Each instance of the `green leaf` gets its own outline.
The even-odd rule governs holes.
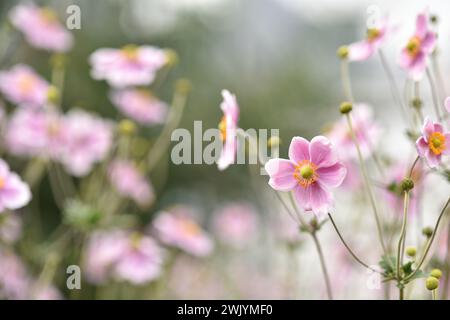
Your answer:
[[[395,256],[387,256],[383,255],[379,263],[380,266],[383,270],[385,275],[387,276],[395,273],[393,268],[395,268],[397,259],[396,258]]]

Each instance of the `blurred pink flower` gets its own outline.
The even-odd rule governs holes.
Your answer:
[[[349,50],[348,57],[349,61],[361,61],[366,60],[375,54],[380,47],[382,46],[386,39],[393,30],[390,26],[387,17],[379,20],[373,28],[367,29],[366,39],[349,45],[348,50]]]
[[[60,291],[55,287],[51,285],[44,287],[43,288],[38,285],[34,288],[32,288],[33,294],[31,298],[34,300],[61,300],[64,298],[63,297]]]
[[[232,95],[227,89],[222,91],[223,100],[220,107],[224,114],[223,118],[219,124],[219,128],[221,132],[221,137],[223,142],[223,146],[222,151],[217,163],[219,170],[225,170],[229,165],[234,163],[235,158],[237,149],[237,141],[236,132],[238,128],[239,110],[239,106],[236,99],[235,95]]]
[[[0,71],[0,90],[7,99],[13,103],[26,106],[39,107],[43,106],[47,101],[49,84],[34,71],[30,66],[19,64],[13,67],[8,71]]]
[[[61,153],[61,160],[68,172],[75,176],[83,176],[89,173],[95,163],[102,161],[106,156],[111,148],[113,136],[112,125],[110,122],[85,111],[74,109],[69,112],[63,119],[63,128],[66,141],[63,149]]]
[[[152,238],[138,234],[131,233],[120,230],[102,231],[94,233],[91,237],[84,253],[84,263],[85,273],[89,281],[96,284],[103,283],[112,278],[120,280],[125,280],[135,284],[140,284],[148,282],[156,278],[160,275],[163,258],[163,251]]]
[[[417,81],[421,79],[426,68],[427,59],[434,49],[436,42],[436,34],[429,28],[428,21],[429,17],[427,11],[417,16],[415,33],[409,40],[405,48],[402,50],[400,58],[400,66],[408,71],[410,77],[415,81]]]
[[[441,162],[442,155],[450,155],[450,149],[449,145],[450,141],[450,132],[444,132],[444,128],[440,123],[434,122],[427,118],[423,126],[422,131],[422,135],[417,139],[416,144],[417,150],[420,157],[425,159],[428,165],[432,168],[437,167]]]
[[[10,13],[10,18],[13,25],[19,30],[24,33],[26,40],[34,47],[50,51],[61,52],[69,51],[73,44],[73,38],[70,32],[67,31],[63,25],[58,19],[56,12],[49,8],[45,7],[38,7],[31,3],[16,6]]]
[[[209,235],[204,231],[200,227],[194,220],[188,209],[178,206],[179,207],[172,208],[171,211],[163,211],[156,217],[153,223],[154,228],[158,237],[164,244],[182,249],[186,252],[196,256],[205,256],[211,253],[213,247],[213,243]]]
[[[134,284],[141,284],[146,283],[159,277],[161,273],[161,269],[163,261],[163,254],[162,250],[153,239],[147,236],[138,235],[131,238],[130,243],[121,257],[116,263],[114,270],[115,277],[122,280],[126,280]]]
[[[145,176],[140,173],[133,163],[122,160],[114,160],[109,167],[109,177],[112,184],[121,195],[132,199],[141,206],[145,206],[151,203],[154,199],[154,195],[153,188]]]
[[[0,159],[0,213],[6,209],[13,210],[18,209],[23,207],[29,203],[31,199],[31,192],[28,185],[24,182],[21,179],[16,173],[11,172],[8,165],[4,160]]]
[[[106,80],[111,86],[120,88],[130,86],[148,85],[153,82],[158,70],[167,63],[167,57],[164,50],[151,46],[141,46],[129,45],[120,49],[104,48],[96,50],[90,57],[90,63],[92,67],[91,76],[97,80]]]
[[[217,211],[214,215],[213,226],[216,234],[221,241],[222,242],[238,248],[242,247],[248,244],[251,240],[255,239],[258,229],[258,215],[255,209],[251,204],[245,203],[232,203],[224,206]]]
[[[29,284],[30,279],[28,278],[26,270],[20,258],[11,252],[7,251],[6,249],[0,248],[0,298],[7,299],[26,299],[28,294]]]
[[[372,109],[368,105],[360,103],[362,104],[355,104],[352,113],[352,121],[353,129],[363,157],[369,157],[373,152],[380,139],[381,134],[381,130],[378,124],[374,121]],[[357,159],[357,151],[345,118],[342,118],[333,125],[331,129],[326,135],[336,147],[339,153],[340,159],[349,160]]]
[[[311,211],[320,218],[322,216],[328,213],[333,204],[333,197],[330,189],[340,186],[344,179],[347,171],[343,164],[339,161],[330,141],[326,138],[322,136],[317,136],[310,141],[300,137],[294,137],[291,142],[289,149],[289,160],[281,159],[271,159],[266,163],[265,168],[270,177],[269,185],[276,190],[283,191],[293,191],[296,200],[300,207],[307,211]]]
[[[15,111],[8,122],[5,134],[5,142],[9,152],[15,155],[31,157],[38,156],[49,157],[53,159],[58,157],[64,145],[64,135],[61,116],[55,113],[43,110],[39,110],[27,108],[20,108]]]
[[[0,215],[0,241],[7,244],[11,244],[18,240],[22,233],[22,221],[20,217],[15,213],[4,213]]]
[[[112,92],[111,97],[112,102],[127,116],[144,125],[150,125],[163,123],[167,115],[168,108],[166,103],[157,99],[156,97],[152,95],[150,91],[146,90],[130,89],[121,90]]]

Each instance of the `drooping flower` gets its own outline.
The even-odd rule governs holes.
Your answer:
[[[65,28],[59,20],[55,11],[47,7],[38,7],[31,3],[16,6],[10,13],[10,18],[13,25],[24,34],[27,41],[34,47],[50,51],[63,52],[69,51],[73,44],[73,37],[69,31]]]
[[[378,124],[374,121],[372,109],[367,105],[362,103],[360,104],[355,104],[354,109],[352,112],[352,120],[353,130],[359,145],[363,157],[370,157],[380,138],[381,133],[381,129]],[[342,118],[334,124],[326,135],[336,147],[339,152],[340,159],[350,160],[357,159],[357,151],[352,136],[345,118]]]
[[[141,46],[129,45],[120,49],[104,48],[96,50],[90,57],[90,62],[92,66],[91,74],[94,79],[99,80],[106,80],[110,86],[121,88],[131,86],[147,85],[153,82],[157,71],[168,62],[168,58],[164,50],[151,46]]]
[[[428,165],[432,168],[437,167],[441,162],[442,155],[450,155],[450,132],[444,132],[444,128],[440,123],[434,122],[427,118],[423,126],[422,130],[422,134],[416,142],[416,145],[419,156],[425,159]]]
[[[113,91],[110,97],[112,101],[119,109],[123,114],[144,125],[162,124],[166,117],[168,109],[167,104],[153,96],[151,92],[147,90],[129,89]]]
[[[255,239],[255,234],[257,233],[258,225],[258,216],[253,206],[246,203],[231,203],[220,208],[215,214],[213,224],[215,233],[221,242],[237,248],[241,248],[248,244],[251,240]]]
[[[0,90],[7,99],[13,103],[26,106],[39,107],[43,106],[47,101],[49,86],[49,84],[34,71],[30,66],[19,64],[14,66],[8,71],[0,71]]]
[[[100,231],[93,234],[90,239],[84,254],[84,268],[86,272],[87,279],[91,282],[96,284],[103,283],[109,279],[125,280],[135,284],[140,284],[148,282],[158,277],[160,273],[163,260],[163,251],[152,238],[135,233],[132,233],[121,230],[114,230],[110,231]]]
[[[56,160],[64,146],[64,128],[61,117],[59,114],[41,109],[38,110],[29,108],[20,108],[15,111],[11,117],[7,125],[5,135],[5,142],[9,152],[15,155],[21,156],[32,157],[39,156],[44,157],[48,157]]]
[[[153,187],[147,180],[138,170],[135,165],[130,162],[122,160],[116,160],[111,163],[109,170],[109,177],[112,184],[121,195],[132,199],[141,206],[145,206],[149,204],[153,201],[154,197]]]
[[[89,173],[95,163],[102,161],[108,153],[112,144],[113,132],[112,124],[106,120],[93,115],[85,111],[74,109],[69,112],[64,118],[63,123],[66,141],[62,151],[60,159],[70,174],[77,176],[83,176]]]
[[[384,18],[377,21],[375,25],[371,28],[367,28],[366,38],[359,42],[353,43],[348,46],[348,59],[351,61],[361,61],[366,60],[374,55],[377,51],[383,44],[391,31],[394,30],[390,26],[387,18]]]
[[[434,49],[436,42],[436,35],[429,27],[429,23],[428,21],[429,17],[427,12],[417,15],[415,34],[411,37],[401,53],[400,60],[400,66],[408,71],[410,77],[415,81],[421,80],[425,70],[428,57]]]
[[[24,182],[21,179],[16,173],[10,171],[8,164],[4,160],[0,159],[0,213],[7,209],[11,210],[15,210],[23,207],[29,203],[31,199],[31,192],[28,185]]]
[[[158,237],[164,244],[182,249],[186,252],[196,256],[206,256],[213,250],[213,243],[209,235],[204,231],[201,228],[193,218],[188,208],[178,206],[168,211],[161,212],[156,218],[153,223],[153,227],[155,230]]]
[[[219,170],[224,170],[231,164],[233,164],[236,156],[237,146],[237,140],[236,133],[238,128],[239,110],[239,106],[237,102],[236,97],[227,90],[222,91],[223,100],[220,107],[224,114],[220,123],[219,124],[219,129],[221,133],[221,138],[223,142],[223,148],[217,163]]]
[[[322,136],[317,136],[310,141],[300,137],[294,137],[291,142],[289,149],[289,160],[281,159],[271,159],[266,163],[265,168],[270,177],[269,185],[276,190],[283,191],[293,191],[296,200],[300,207],[307,211],[311,211],[319,217],[329,212],[333,204],[333,197],[330,189],[340,186],[346,175],[346,169],[338,159],[330,141],[326,138]]]

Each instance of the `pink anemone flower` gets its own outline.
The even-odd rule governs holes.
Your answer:
[[[157,71],[168,62],[167,56],[164,50],[151,46],[141,46],[129,45],[120,49],[104,48],[96,50],[90,57],[90,62],[92,66],[92,70],[91,74],[94,79],[99,80],[106,80],[108,84],[114,87],[121,88],[131,86],[148,85],[153,82]]]
[[[144,125],[151,125],[163,123],[167,115],[168,107],[166,103],[157,99],[149,90],[130,89],[121,90],[112,92],[110,96],[111,100],[118,109],[125,115]]]
[[[301,137],[294,137],[291,142],[289,149],[289,160],[283,159],[271,159],[266,163],[265,168],[270,177],[269,184],[273,189],[280,191],[293,191],[296,200],[300,207],[307,211],[312,211],[316,216],[320,217],[329,212],[333,205],[333,197],[330,189],[340,186],[344,179],[347,171],[343,164],[339,161],[330,141],[326,138],[322,136],[317,136],[310,142]]]
[[[366,60],[373,56],[377,51],[384,43],[389,35],[389,33],[394,30],[389,26],[388,18],[383,18],[378,21],[372,28],[367,29],[366,37],[364,40],[350,44],[348,48],[348,59],[351,61],[361,61]]]
[[[427,59],[434,49],[436,42],[436,35],[433,31],[429,29],[428,22],[428,13],[420,13],[417,17],[415,34],[411,37],[403,50],[402,50],[400,58],[400,66],[408,71],[410,77],[415,81],[419,81],[422,77],[426,68]]]
[[[213,243],[209,235],[204,231],[201,228],[191,216],[189,211],[182,207],[177,207],[171,211],[173,212],[162,211],[156,218],[153,223],[153,226],[159,238],[164,244],[182,249],[182,250],[195,256],[206,256],[211,253],[213,247]]]
[[[219,124],[219,129],[221,133],[221,138],[223,142],[223,146],[222,151],[219,158],[217,162],[219,170],[224,170],[231,164],[233,164],[236,156],[237,148],[237,139],[236,135],[238,127],[239,111],[239,106],[236,99],[235,95],[231,94],[227,89],[222,91],[223,100],[220,107],[224,114]]]
[[[31,194],[29,186],[24,182],[21,179],[16,173],[10,171],[8,164],[4,160],[0,159],[0,213],[7,209],[11,210],[15,210],[23,207],[29,203],[31,199]]]
[[[48,96],[49,84],[34,71],[30,66],[19,64],[13,67],[8,71],[4,71],[0,72],[0,90],[5,97],[14,104],[36,107],[41,107],[47,102]]]
[[[423,126],[422,130],[422,134],[416,142],[416,146],[418,153],[420,157],[425,159],[428,165],[432,168],[436,168],[441,162],[442,155],[450,155],[450,132],[444,132],[444,128],[440,123],[434,122],[427,118]]]
[[[40,8],[31,3],[16,6],[10,13],[10,18],[13,25],[24,34],[28,43],[37,48],[57,52],[66,52],[73,46],[73,37],[69,31],[62,25],[58,18],[56,13],[52,9],[45,7]]]

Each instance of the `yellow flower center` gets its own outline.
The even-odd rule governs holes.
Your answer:
[[[40,9],[40,15],[44,21],[45,22],[49,24],[51,24],[59,21],[57,15],[54,10],[51,9],[47,7],[45,7]]]
[[[5,185],[5,179],[2,177],[0,177],[0,189],[2,189]]]
[[[308,160],[304,160],[300,162],[295,166],[294,177],[303,188],[306,188],[318,180],[318,175],[316,171],[317,167],[311,162]]]
[[[367,30],[367,34],[366,36],[368,41],[371,42],[375,40],[379,37],[381,33],[379,29],[374,28],[370,28],[368,29]]]
[[[24,75],[20,77],[18,81],[18,86],[21,92],[27,94],[25,93],[29,93],[33,88],[35,86],[36,80],[32,75]]]
[[[421,45],[421,40],[417,36],[413,36],[409,41],[406,46],[406,48],[410,56],[414,57],[419,53]]]
[[[227,123],[226,118],[227,117],[223,116],[218,126],[218,127],[220,131],[222,141],[224,141],[226,140],[227,130]]]
[[[440,155],[446,148],[445,140],[446,140],[444,135],[442,133],[438,132],[434,132],[429,138],[429,147],[432,152],[436,155]]]
[[[125,45],[121,50],[122,54],[128,59],[133,61],[136,60],[137,60],[138,56],[139,50],[138,46],[134,45]]]
[[[200,234],[201,231],[198,225],[195,223],[189,220],[186,220],[182,222],[182,229],[186,234],[190,236],[194,236]]]

